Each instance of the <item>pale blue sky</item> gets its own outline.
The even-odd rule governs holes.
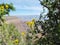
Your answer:
[[[16,16],[17,15],[40,15],[40,14],[42,11],[42,6],[40,4],[39,0],[0,0],[0,3],[4,3],[2,2],[7,3],[13,3],[15,8],[16,8],[16,11],[12,12],[11,10],[10,15]]]

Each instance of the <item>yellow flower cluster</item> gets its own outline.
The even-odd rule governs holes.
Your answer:
[[[18,38],[17,40],[16,38],[13,42],[14,44],[18,44],[19,42]]]
[[[4,6],[0,6],[0,9],[3,13],[4,9]]]
[[[10,8],[9,7],[6,3],[6,9]]]
[[[24,36],[25,34],[25,32],[22,32],[21,35]]]
[[[28,22],[25,23],[32,29],[34,28],[35,23],[35,19],[32,19],[32,21]]]
[[[3,12],[4,12],[4,6],[2,6],[4,5],[0,6],[0,11]],[[9,6],[6,4],[5,6],[7,10]]]

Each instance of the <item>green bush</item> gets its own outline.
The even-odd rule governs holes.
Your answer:
[[[40,14],[40,17],[39,20],[35,22],[35,30],[34,31],[29,31],[27,38],[28,38],[28,41],[32,40],[31,41],[34,41],[34,43],[33,42],[31,42],[32,43],[32,45],[60,45],[60,0],[39,0],[40,1],[40,3],[43,6],[43,12]],[[43,17],[43,13],[45,12],[45,8],[47,8],[48,11],[48,13]],[[41,27],[43,31],[41,32],[41,29],[39,31],[38,26],[41,26]],[[46,17],[49,19],[46,19]],[[44,19],[42,20],[42,19]],[[29,34],[30,33],[30,35]],[[29,36],[29,38],[28,37]],[[33,40],[33,39],[35,39]],[[44,21],[43,20],[44,20]],[[31,36],[30,35],[31,35]],[[36,36],[37,35],[37,36]],[[41,36],[41,37],[40,36]],[[39,37],[40,37],[40,38]],[[37,39],[37,40],[36,40]],[[34,41],[35,40],[35,41]]]
[[[4,4],[0,4],[0,45],[26,45],[25,41],[25,37],[23,32],[21,33],[19,32],[13,24],[7,24],[5,20],[5,16],[8,15],[10,14],[8,13],[12,10],[13,12],[15,9],[12,3],[10,4],[5,3],[7,4],[2,3]]]
[[[4,24],[3,26],[0,26],[0,43],[1,45],[13,45],[14,44],[15,45],[15,43],[17,44],[19,44],[20,40],[22,39],[20,38],[20,34],[18,31],[15,27],[14,25],[11,24],[8,25],[8,24]],[[16,42],[15,40],[17,40]],[[14,41],[15,41],[15,42]]]
[[[7,24],[5,22],[3,26],[0,26],[0,45],[26,45],[25,38],[26,37],[21,34],[23,33],[21,33],[17,30],[13,24]]]

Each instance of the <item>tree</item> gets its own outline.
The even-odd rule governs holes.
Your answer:
[[[60,0],[39,0],[42,6],[47,8],[48,10],[48,11],[47,15],[46,15],[48,19],[45,19],[44,22],[41,20],[38,21],[40,22],[39,25],[40,23],[43,30],[43,33],[41,33],[45,35],[43,35],[44,37],[45,38],[40,38],[38,41],[40,45],[59,45],[60,43]],[[41,18],[42,18],[42,17],[41,16]],[[42,23],[41,24],[41,22],[42,22]]]

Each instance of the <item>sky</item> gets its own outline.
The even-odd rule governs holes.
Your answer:
[[[0,3],[13,3],[14,6],[16,10],[12,12],[11,10],[10,15],[14,16],[25,15],[40,15],[40,13],[41,13],[43,9],[42,10],[42,6],[39,1],[40,0],[0,0]],[[48,10],[44,11],[47,12],[47,11]]]

